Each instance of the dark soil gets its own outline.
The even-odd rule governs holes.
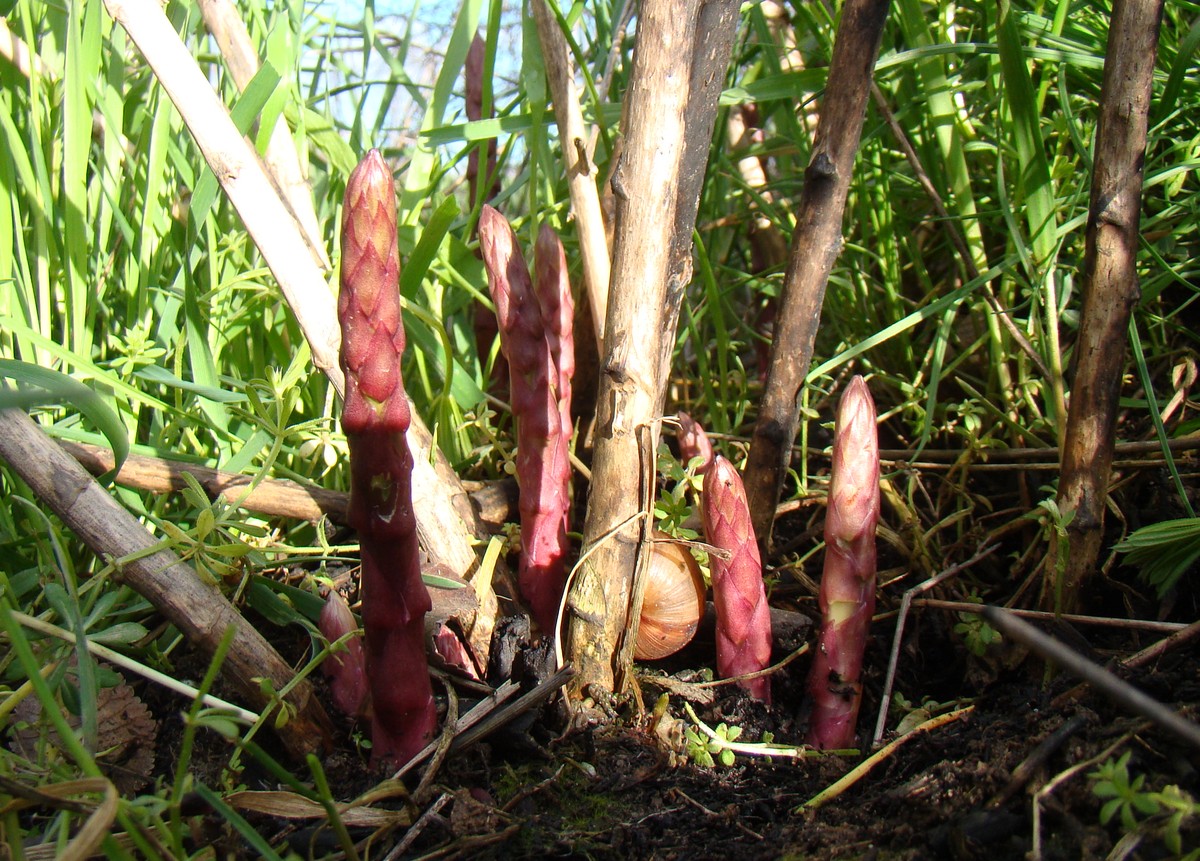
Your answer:
[[[805,804],[860,763],[860,756],[825,755],[793,761],[738,755],[732,765],[697,766],[685,740],[687,701],[705,724],[741,727],[741,742],[756,742],[769,730],[778,744],[804,741],[806,655],[773,676],[774,706],[766,708],[731,688],[689,688],[713,662],[711,634],[666,663],[643,669],[635,696],[569,717],[560,702],[521,717],[481,741],[447,756],[430,775],[428,763],[390,789],[370,767],[364,729],[344,722],[323,765],[334,799],[348,802],[372,792],[367,808],[397,812],[402,825],[347,828],[362,858],[412,858],[827,859],[1028,859],[1143,859],[1173,858],[1163,837],[1165,817],[1138,811],[1132,830],[1116,815],[1103,825],[1094,771],[1125,756],[1135,802],[1170,785],[1200,800],[1200,752],[1074,681],[1007,640],[982,646],[978,617],[935,606],[915,606],[908,618],[893,691],[934,716],[970,706],[972,710],[935,729],[913,735],[835,799],[814,810]],[[941,545],[938,558],[968,560],[989,535],[1000,535],[1001,549],[924,597],[1030,606],[1040,573],[1039,528],[1012,512],[1028,510],[1012,487],[986,491],[989,512]],[[867,659],[859,731],[869,736],[876,721],[900,600],[905,590],[935,572],[881,542],[881,590]],[[1097,575],[1087,597],[1089,613],[1123,619],[1160,619],[1187,624],[1200,618],[1200,590],[1191,576],[1165,604],[1142,587],[1133,572],[1117,570],[1109,577]],[[1191,640],[1138,671],[1120,671],[1129,682],[1194,721],[1200,717],[1200,640]],[[192,761],[195,782],[219,789],[287,790],[256,756],[243,753],[237,774],[227,771],[233,749],[218,735],[200,733]],[[1113,664],[1164,638],[1167,634],[1111,625],[1040,625],[1099,664]],[[273,816],[237,807],[252,829],[276,847],[285,846],[303,857],[339,857],[339,837],[319,820]],[[181,746],[180,700],[149,685],[138,690],[158,720],[157,776],[170,785]],[[815,615],[811,578],[819,573],[819,559],[791,560],[774,559],[772,605]],[[225,858],[259,857],[228,819],[195,798],[195,849],[210,844]],[[298,625],[280,628],[261,622],[262,630],[297,667],[310,655],[310,640]],[[822,513],[802,507],[780,524],[797,545],[811,546]],[[288,762],[265,731],[255,739],[306,784],[314,781],[304,763]],[[1200,814],[1182,822],[1182,850],[1200,849]],[[207,666],[185,654],[177,657],[176,676],[198,680]],[[459,687],[459,715],[472,706],[472,694]],[[905,712],[894,707],[887,724],[892,736]],[[334,714],[321,678],[317,690]],[[1123,500],[1132,512],[1146,501]],[[675,684],[647,678],[672,674]]]
[[[738,755],[732,766],[699,767],[689,760],[681,733],[689,723],[678,691],[669,697],[670,709],[656,724],[652,713],[661,688],[643,677],[641,711],[635,698],[614,705],[609,717],[565,731],[561,707],[546,707],[531,725],[507,728],[448,758],[418,795],[377,800],[372,806],[406,811],[413,827],[377,832],[371,858],[382,857],[404,839],[402,858],[517,858],[756,859],[760,858],[1021,859],[1034,856],[1033,792],[1046,792],[1039,805],[1042,859],[1107,858],[1124,833],[1118,818],[1101,826],[1100,803],[1090,776],[1099,763],[1130,753],[1129,775],[1145,775],[1144,793],[1172,784],[1200,799],[1200,753],[1062,676],[1045,682],[1040,663],[1006,654],[971,658],[936,616],[946,611],[924,608],[909,622],[914,644],[904,652],[896,687],[917,698],[931,690],[957,688],[958,701],[933,708],[944,711],[970,703],[974,710],[939,728],[914,736],[836,799],[815,810],[804,804],[856,765],[861,757],[825,756],[793,762]],[[723,687],[713,702],[693,706],[700,720],[743,727],[742,741],[756,741],[769,729],[777,742],[801,742],[804,716],[796,712],[807,661],[803,658],[783,669],[774,683],[776,705],[771,710]],[[1160,700],[1195,716],[1200,697],[1200,648],[1194,643],[1173,651],[1130,680]],[[347,732],[323,763],[336,798],[350,800],[378,785],[360,736]],[[211,735],[197,752],[197,778],[211,786],[241,784],[250,789],[280,789],[280,785],[248,756],[236,778],[223,771],[231,750]],[[304,858],[339,852],[331,830],[248,812],[253,828],[277,846],[281,839]],[[892,626],[881,621],[869,658],[873,668],[859,726],[867,733],[873,727]],[[1091,629],[1080,636],[1113,657],[1126,656],[1161,636]],[[210,812],[198,834],[240,858],[254,856],[221,817]],[[1145,834],[1128,859],[1173,858],[1155,829],[1162,822],[1139,815]],[[1200,817],[1192,817],[1183,828],[1184,847],[1200,847]],[[171,742],[160,740],[160,766],[171,759]],[[364,840],[375,830],[350,828],[353,839]],[[684,655],[694,658],[705,648],[701,643]],[[675,675],[688,680],[697,674],[685,669]],[[412,792],[420,778],[405,781]],[[460,710],[471,705],[464,692]]]

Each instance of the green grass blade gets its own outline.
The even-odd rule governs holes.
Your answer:
[[[426,276],[432,263],[435,259],[454,221],[460,214],[458,205],[454,198],[448,196],[436,208],[422,232],[420,239],[405,261],[400,280],[400,294],[412,300],[416,295],[422,281]]]
[[[476,32],[482,8],[482,0],[464,0],[445,51],[444,59],[422,122],[421,132],[442,126],[454,86],[464,65],[470,44]],[[418,223],[426,202],[431,198],[435,182],[436,158],[433,146],[422,136],[413,151],[400,196],[400,218],[402,224],[413,225]]]
[[[979,279],[966,283],[918,310],[891,324],[855,345],[846,349],[810,370],[806,378],[806,383],[811,384],[823,376],[879,345],[910,330],[925,320],[938,316],[948,309],[959,303],[979,289],[989,280],[999,275],[999,270],[991,270],[982,274]]]
[[[1040,274],[1051,264],[1057,243],[1054,193],[1037,106],[1037,99],[1011,0],[1001,0],[997,39],[1006,104],[1012,119],[1012,130],[1019,166],[1016,182],[1019,193],[1018,202],[1024,205],[1030,246],[1034,252],[1033,265]]]
[[[185,342],[189,365],[195,385],[208,389],[220,389],[220,381],[212,351],[209,344],[209,326],[201,308],[200,288],[194,277],[185,277],[184,313],[186,337]],[[222,461],[228,459],[231,453],[227,442],[230,436],[230,415],[220,400],[205,399],[200,401],[200,406],[211,427],[218,432],[217,440],[221,450]],[[217,252],[211,240],[209,246],[210,253]]]
[[[1158,439],[1161,445],[1164,461],[1183,507],[1191,517],[1195,517],[1195,512],[1169,445],[1169,435],[1163,423],[1150,372],[1147,363],[1136,319],[1131,319],[1129,323],[1129,336],[1134,362],[1145,394],[1148,411]]]
[[[88,419],[104,435],[113,451],[115,462],[115,469],[100,479],[105,480],[119,470],[129,451],[128,433],[118,414],[92,389],[80,382],[55,370],[15,360],[0,358],[0,376],[27,386],[34,386],[39,391],[24,391],[0,390],[0,408],[67,403]]]
[[[7,328],[27,340],[35,347],[44,351],[66,367],[75,369],[82,377],[95,380],[114,389],[116,393],[124,395],[134,402],[166,412],[172,409],[170,405],[139,390],[89,360],[71,352],[53,340],[43,337],[31,329],[21,320],[11,317],[0,317],[0,327]]]
[[[76,353],[84,353],[92,340],[86,318],[91,290],[87,262],[89,244],[88,223],[87,180],[92,135],[91,83],[98,77],[101,12],[98,4],[69,3],[64,81],[63,136],[61,206],[63,216],[62,235],[66,253],[66,283],[65,287],[67,342]]]
[[[1197,19],[1192,25],[1184,39],[1180,42],[1170,69],[1169,76],[1160,96],[1152,105],[1155,114],[1160,116],[1169,114],[1174,111],[1190,74],[1194,82],[1194,59],[1200,47],[1200,19]]]
[[[75,731],[67,722],[61,708],[41,673],[41,664],[34,654],[21,626],[12,616],[14,609],[11,602],[12,588],[7,575],[0,569],[0,626],[5,632],[11,650],[25,674],[42,706],[42,712],[57,732],[65,753],[70,755],[82,772],[90,777],[102,777],[100,769],[91,755],[79,740]]]
[[[258,831],[255,827],[225,802],[221,796],[202,783],[195,783],[191,789],[208,804],[246,843],[259,857],[268,861],[282,861],[281,857]]]
[[[263,64],[233,106],[230,114],[236,128],[243,134],[247,134],[255,121],[259,118],[268,102],[277,92],[280,82],[279,72],[269,62]],[[192,224],[198,229],[204,223],[211,208],[217,198],[219,187],[216,178],[206,164],[195,187],[190,208]]]

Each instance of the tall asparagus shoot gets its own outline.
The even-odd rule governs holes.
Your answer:
[[[424,647],[424,617],[432,605],[422,580],[415,520],[411,498],[412,457],[405,436],[411,417],[400,368],[405,339],[400,303],[395,190],[391,172],[377,150],[370,151],[349,177],[342,216],[341,288],[337,306],[342,332],[340,360],[347,381],[342,422],[349,446],[351,477],[349,522],[358,532],[361,550],[363,613],[368,678],[372,700],[372,755],[375,762],[395,766],[404,764],[431,740],[436,728],[436,714]]]
[[[516,471],[520,492],[521,554],[517,584],[537,623],[546,633],[553,633],[565,581],[566,519],[568,508],[569,391],[562,391],[570,375],[561,371],[566,353],[573,349],[568,326],[564,327],[566,300],[555,311],[547,298],[542,306],[512,228],[498,211],[487,205],[482,210],[478,230],[491,293],[500,327],[501,349],[509,363],[511,404],[517,425]],[[566,283],[563,274],[545,280]]]
[[[742,479],[734,467],[724,456],[716,455],[704,474],[701,507],[702,518],[706,540],[728,557],[716,553],[710,554],[713,596],[717,619],[716,636],[718,674],[724,679],[765,670],[770,664],[772,635],[770,615],[763,582],[761,560]],[[739,681],[739,685],[757,699],[769,704],[771,700],[770,678],[764,677]]]
[[[876,528],[880,509],[878,441],[875,406],[864,378],[855,376],[844,392],[837,413],[825,530],[826,554],[819,595],[822,618],[817,650],[807,683],[813,707],[808,732],[808,743],[819,749],[854,748],[857,716],[861,700],[861,669],[875,602],[876,574]]]
[[[499,182],[496,173],[497,149],[495,138],[490,138],[486,143],[474,146],[469,154],[466,174],[470,207],[474,208],[482,189],[484,200],[491,200],[499,191]],[[484,118],[486,44],[482,36],[476,34],[469,48],[464,68],[465,98],[465,110],[468,120],[477,121]],[[479,163],[481,150],[487,152],[482,171]],[[492,105],[489,97],[487,114],[489,118],[493,113]]]
[[[471,147],[465,173],[468,189],[468,199],[472,211],[480,200],[487,203],[500,192],[499,180],[496,171],[497,151],[495,137]],[[485,78],[486,66],[486,42],[478,32],[471,43],[463,70],[465,90],[465,112],[469,121],[484,120],[485,88],[490,93],[491,87]],[[481,355],[487,355],[498,334],[498,323],[494,311],[481,300],[475,299],[473,326],[476,346]],[[505,358],[501,353],[493,365],[491,379],[499,383],[499,390],[507,385],[509,372]],[[491,117],[493,113],[491,101],[489,96],[487,116]],[[486,157],[481,171],[480,158],[485,151]],[[507,397],[507,392],[497,390],[500,397]]]
[[[575,369],[574,335],[573,331],[574,303],[569,282],[566,256],[561,241],[549,225],[542,224],[535,246],[535,293],[542,319],[552,364],[556,372],[556,393],[561,431],[562,454],[566,459],[573,430],[571,410],[572,382]],[[563,515],[564,529],[569,529],[569,505],[571,476],[569,461],[561,473],[564,500]]]

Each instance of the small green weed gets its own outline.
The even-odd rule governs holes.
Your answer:
[[[1200,859],[1200,849],[1192,849],[1184,856],[1183,828],[1200,815],[1200,804],[1177,786],[1169,785],[1159,792],[1145,789],[1145,774],[1131,775],[1128,766],[1132,753],[1127,752],[1115,761],[1110,758],[1088,776],[1093,780],[1092,793],[1104,801],[1099,814],[1100,823],[1106,826],[1118,818],[1124,832],[1154,833],[1162,840],[1168,850],[1176,856],[1186,859]]]
[[[969,651],[977,657],[984,657],[990,647],[1001,640],[1001,634],[985,622],[981,616],[976,613],[958,613],[960,621],[954,625],[954,632],[962,638]],[[983,603],[977,598],[967,598],[973,603]]]
[[[1149,792],[1143,790],[1145,775],[1130,776],[1127,765],[1131,755],[1127,752],[1115,762],[1110,759],[1089,775],[1096,781],[1092,791],[1098,797],[1106,800],[1101,809],[1099,817],[1101,824],[1107,825],[1119,814],[1121,824],[1127,831],[1137,827],[1137,814],[1148,816],[1158,812],[1158,805]]]
[[[685,746],[687,755],[695,764],[705,767],[714,767],[717,761],[726,766],[730,766],[734,763],[736,755],[791,759],[804,759],[812,756],[837,755],[839,751],[819,751],[803,746],[775,743],[773,733],[764,732],[759,742],[748,742],[738,741],[742,734],[742,728],[721,723],[715,728],[708,726],[696,714],[689,703],[684,703],[684,710],[693,724],[685,729]]]
[[[1139,568],[1140,575],[1145,582],[1156,589],[1160,597],[1166,594],[1193,566],[1200,557],[1200,518],[1193,517],[1170,520],[1148,525],[1135,531],[1114,547],[1117,552],[1126,554],[1126,562]]]
[[[697,765],[709,768],[714,767],[717,761],[726,766],[732,766],[735,761],[735,755],[733,750],[722,744],[734,742],[741,737],[742,728],[721,723],[713,730],[719,738],[706,737],[695,727],[686,727],[685,732],[686,753],[689,759]]]
[[[675,537],[694,540],[700,533],[683,525],[697,513],[694,502],[700,492],[703,480],[696,472],[701,458],[694,458],[692,463],[683,464],[675,458],[664,442],[659,447],[657,464],[658,472],[663,478],[667,487],[655,502],[656,527]]]

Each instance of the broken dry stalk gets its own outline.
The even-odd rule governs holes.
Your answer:
[[[348,519],[360,535],[364,622],[368,677],[372,699],[372,759],[400,766],[432,740],[436,725],[436,713],[424,649],[424,617],[432,605],[422,579],[411,491],[413,461],[405,436],[411,420],[401,372],[401,357],[406,339],[400,310],[395,191],[391,173],[377,149],[369,152],[348,180],[342,219],[341,293],[337,302],[342,331],[341,364],[347,382],[342,422],[349,446],[351,466],[351,495]]]
[[[728,552],[728,559],[715,554],[710,555],[714,604],[716,609],[717,670],[720,677],[727,678],[757,672],[769,667],[771,654],[771,620],[763,582],[761,561],[744,489],[739,473],[728,460],[718,454],[705,474],[702,497],[702,516],[706,540],[715,547]],[[765,677],[743,680],[737,683],[756,698],[769,704],[771,700],[770,679]]]
[[[568,454],[569,402],[561,408],[560,380],[570,378],[554,354],[571,348],[569,324],[564,331],[562,312],[545,319],[529,270],[518,248],[515,235],[501,213],[486,205],[480,217],[479,237],[501,334],[501,349],[509,363],[511,403],[517,426],[516,473],[520,489],[521,547],[518,588],[542,631],[553,633],[565,581],[566,522],[570,473]]]
[[[898,737],[863,761],[794,811],[796,813],[818,808],[833,800],[865,777],[880,764],[893,756],[898,748],[915,739],[920,738],[926,733],[967,717],[974,713],[975,705],[970,705],[933,717],[918,725],[904,735]]]
[[[318,265],[324,272],[332,269],[325,250],[325,244],[315,211],[312,194],[285,118],[280,115],[270,136],[263,157],[263,164],[282,201],[293,216]],[[233,0],[203,0],[199,3],[201,15],[218,46],[238,90],[243,93],[262,66],[246,26]]]
[[[843,395],[838,410],[833,449],[829,497],[825,528],[826,554],[819,596],[822,621],[815,658],[810,673],[808,685],[813,707],[808,734],[809,743],[822,750],[855,747],[855,726],[861,699],[862,661],[875,602],[876,566],[876,527],[880,509],[878,441],[875,406],[863,377],[855,376]]]
[[[578,237],[584,290],[588,301],[597,343],[602,343],[606,317],[611,263],[600,200],[596,185],[596,173],[592,161],[595,138],[584,122],[580,101],[576,88],[575,63],[568,42],[546,0],[537,0],[529,5],[535,21],[558,130],[571,204],[571,212]]]
[[[880,46],[890,0],[847,0],[841,11],[818,126],[798,208],[787,270],[784,278],[765,388],[752,438],[745,478],[756,530],[765,546],[770,544],[775,512],[787,473],[788,460],[799,422],[800,394],[808,372],[828,279],[843,245],[843,218],[855,157],[858,150],[873,70]]]

